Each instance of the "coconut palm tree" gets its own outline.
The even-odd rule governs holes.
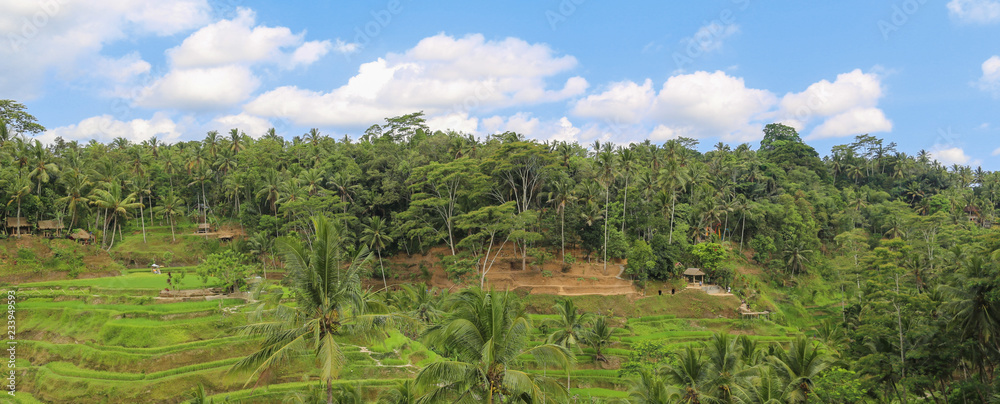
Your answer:
[[[565,261],[565,210],[568,204],[569,204],[576,200],[572,186],[569,182],[565,181],[555,182],[552,192],[550,190],[548,203],[555,205],[560,215],[561,223],[561,254],[564,263]]]
[[[776,355],[769,358],[773,368],[785,383],[785,394],[790,402],[807,402],[809,395],[814,388],[814,378],[832,365],[832,360],[819,343],[809,340],[801,336],[793,342],[787,351],[778,351]]]
[[[413,381],[407,380],[396,384],[396,385],[391,388],[382,392],[379,397],[378,404],[416,404],[418,401],[419,395],[418,395]]]
[[[18,176],[13,182],[9,192],[10,194],[10,198],[7,204],[8,207],[16,201],[17,209],[16,217],[21,218],[21,204],[24,198],[30,195],[32,187],[30,182],[26,177]],[[17,229],[17,235],[20,236],[20,225]]]
[[[272,169],[266,172],[263,179],[263,185],[258,190],[256,194],[256,198],[263,198],[268,204],[273,214],[277,214],[277,202],[280,196],[280,188],[282,183],[276,170]]]
[[[802,241],[798,241],[793,243],[790,247],[783,251],[788,257],[787,263],[789,270],[793,275],[801,272],[805,268],[805,264],[809,261],[808,257],[813,251],[805,248],[805,243]]]
[[[36,195],[41,195],[41,187],[43,183],[48,183],[52,176],[59,173],[59,167],[54,161],[53,157],[38,140],[35,140],[34,145],[31,149],[33,157],[31,163],[32,170],[28,174],[29,179],[34,179],[37,183]]]
[[[605,197],[604,228],[603,262],[604,260],[603,274],[607,276],[607,254],[608,232],[608,223],[610,219],[608,215],[608,209],[610,202],[610,191],[615,175],[615,162],[614,155],[609,149],[597,155],[597,165],[599,169],[599,177],[602,185],[605,189]]]
[[[698,403],[712,400],[709,393],[712,389],[711,365],[705,359],[702,351],[696,351],[689,346],[677,356],[676,362],[663,367],[661,371],[666,381],[679,388],[679,402],[686,403]]]
[[[380,216],[372,216],[364,227],[362,234],[363,240],[369,249],[374,249],[378,257],[384,286],[384,290],[388,290],[387,282],[381,257],[381,251],[393,240],[391,236],[386,222]]]
[[[599,315],[596,319],[590,329],[585,331],[582,335],[583,342],[593,348],[595,352],[594,357],[596,361],[606,362],[607,360],[603,352],[605,348],[611,344],[611,339],[616,329],[608,325],[607,318]]]
[[[185,201],[177,195],[171,194],[161,200],[158,206],[153,208],[153,212],[158,214],[162,217],[167,220],[171,228],[172,240],[176,242],[175,227],[175,218],[178,216],[183,216],[185,211]]]
[[[678,390],[672,386],[668,385],[665,380],[654,373],[646,369],[642,369],[629,391],[629,402],[639,404],[671,404],[680,402],[680,394]]]
[[[578,313],[573,300],[569,298],[559,299],[553,307],[556,313],[556,318],[547,322],[548,326],[553,329],[553,333],[548,337],[547,342],[560,345],[564,347],[568,350],[572,350],[575,346],[579,351],[579,345],[586,333],[584,326],[590,317],[590,313]],[[570,372],[567,368],[567,383],[566,388],[570,389]]]
[[[80,208],[85,209],[90,201],[87,195],[86,188],[92,184],[86,175],[79,172],[80,171],[73,170],[60,177],[66,191],[66,196],[58,199],[58,203],[64,204],[71,216],[70,229],[74,228],[77,220]]]
[[[128,218],[130,213],[136,209],[140,208],[142,204],[136,201],[136,196],[134,193],[126,194],[118,182],[112,182],[104,188],[95,188],[93,191],[92,203],[106,212],[104,232],[106,234],[108,224],[113,222],[112,227],[111,241],[108,246],[108,252],[112,248],[116,231],[121,239],[121,232],[120,221]]]
[[[528,348],[530,322],[513,293],[468,289],[451,296],[447,309],[448,315],[443,322],[428,329],[423,338],[426,344],[439,352],[443,352],[448,359],[427,365],[418,374],[415,381],[418,388],[424,391],[421,402],[492,403],[496,400],[507,402],[517,400],[527,402],[566,402],[566,390],[561,384],[547,377],[515,369],[517,358],[523,355],[532,355],[537,363],[550,364],[565,368],[573,358],[565,348],[554,344],[544,344]]]
[[[280,303],[281,299],[271,300],[279,302],[272,308],[258,311],[256,322],[240,328],[241,335],[264,338],[261,347],[255,352],[235,363],[229,371],[236,373],[250,374],[246,384],[268,371],[305,353],[311,354],[321,368],[320,376],[327,392],[327,403],[332,404],[334,397],[333,381],[347,362],[336,336],[349,336],[357,338],[373,338],[384,336],[384,327],[399,320],[398,316],[387,314],[385,307],[373,301],[362,291],[360,277],[372,255],[365,246],[347,258],[346,245],[340,225],[321,216],[311,218],[315,233],[312,243],[306,244],[299,240],[280,240],[278,245],[291,280],[291,289],[295,291],[294,304]]]

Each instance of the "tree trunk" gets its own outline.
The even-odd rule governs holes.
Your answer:
[[[675,207],[676,199],[676,195],[672,194],[671,206],[670,223],[670,231],[668,237],[668,244],[672,244],[672,234],[674,226]]]
[[[175,243],[176,239],[174,228],[174,223],[173,218],[171,215],[168,220],[170,222],[172,237],[172,239]]]
[[[622,234],[625,234],[626,215],[627,205],[627,198],[628,180],[628,176],[626,171],[625,182],[624,194],[623,207],[623,221],[621,229]]]
[[[603,258],[604,262],[603,271],[603,275],[607,276],[607,254],[608,232],[608,226],[609,222],[608,211],[610,196],[610,183],[606,189],[606,199],[604,221],[604,235]]]
[[[563,206],[561,210],[561,245],[562,259],[564,263],[566,262],[565,257],[565,234],[564,230],[565,224],[565,206]]]
[[[144,201],[142,197],[140,197],[140,214],[142,226],[143,238],[144,244],[147,243],[146,236],[144,221],[145,220],[144,211],[143,206],[144,208]]]
[[[376,249],[379,260],[380,267],[382,275],[384,285],[384,289],[387,293],[388,292],[387,283],[383,265],[380,253],[380,249]]]
[[[326,383],[327,403],[329,404],[333,404],[333,393],[332,380],[327,378]]]

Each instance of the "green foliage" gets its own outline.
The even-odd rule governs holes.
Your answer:
[[[626,272],[641,281],[648,279],[652,271],[654,271],[657,265],[656,257],[653,252],[652,248],[643,239],[638,239],[633,244],[630,252],[628,256],[628,262],[626,268]]]
[[[202,280],[203,284],[207,284],[211,276],[220,279],[222,283],[221,287],[228,291],[240,291],[248,289],[246,280],[253,272],[253,267],[245,263],[250,261],[249,257],[230,249],[226,249],[219,253],[215,253],[208,256],[197,268],[197,273]]]
[[[715,243],[700,243],[689,247],[690,252],[695,259],[697,264],[702,268],[708,271],[710,275],[715,271],[719,269],[721,264],[726,258],[727,254],[726,250],[722,245]]]
[[[815,381],[815,391],[817,395],[824,403],[837,404],[848,404],[862,402],[867,395],[867,391],[863,387],[863,382],[856,372],[838,367],[834,367],[822,373]]]

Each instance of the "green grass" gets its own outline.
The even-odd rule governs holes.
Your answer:
[[[148,272],[140,273],[132,273],[120,276],[96,278],[27,283],[18,286],[21,288],[71,288],[92,287],[108,289],[162,290],[168,288],[166,268],[162,274],[153,274]],[[175,282],[171,289],[197,289],[217,286],[219,282],[218,278],[210,277],[207,285],[202,283],[201,279],[193,274],[187,274],[179,283]]]

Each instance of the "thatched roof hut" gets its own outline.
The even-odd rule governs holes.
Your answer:
[[[7,232],[12,234],[17,233],[17,234],[30,233],[31,231],[31,225],[27,218],[21,217],[8,217],[6,220],[6,228],[10,230]]]
[[[93,235],[90,233],[82,229],[78,229],[77,231],[69,235],[70,238],[77,241],[87,241],[93,239]]]
[[[60,230],[65,229],[61,220],[55,219],[57,220],[42,220],[37,223],[38,230]]]
[[[705,273],[698,268],[688,268],[684,271],[683,275],[689,278],[689,281],[693,283],[698,281],[697,277],[701,277],[701,281],[705,280],[704,279]]]
[[[211,231],[211,225],[208,223],[199,223],[197,226],[196,232],[199,233],[210,233]]]

